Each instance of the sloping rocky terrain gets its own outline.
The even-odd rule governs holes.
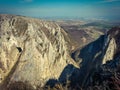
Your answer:
[[[110,75],[112,78],[113,74],[114,74],[119,72],[117,72],[119,70],[120,64],[119,64],[120,63],[120,50],[119,50],[119,46],[120,46],[120,27],[115,27],[111,29],[105,35],[103,35],[95,41],[87,45],[87,46],[84,47],[85,48],[79,49],[78,50],[74,52],[72,56],[73,56],[73,57],[76,60],[76,62],[79,62],[80,65],[80,72],[79,72],[79,75],[80,77],[79,77],[80,83],[79,84],[80,84],[80,86],[82,86],[82,87],[88,87],[90,85],[93,86],[93,85],[100,85],[101,86],[101,88],[98,87],[97,89],[94,89],[94,90],[101,90],[101,88],[102,88],[102,90],[106,90],[106,89],[108,90],[113,90],[111,87],[108,86],[109,87],[109,89],[107,89],[107,86],[106,87],[101,85],[102,85],[104,85],[105,82],[105,80],[108,80],[109,81],[108,78],[110,78]],[[114,89],[114,90],[119,90],[119,89]],[[116,75],[118,75],[119,78],[119,74],[116,74]],[[97,80],[95,78],[97,78]],[[104,89],[102,87],[104,87]],[[89,88],[88,90],[90,90]],[[102,84],[102,85],[99,84]],[[119,86],[119,84],[118,85]]]
[[[106,27],[106,24],[102,25],[98,25],[100,24],[98,22],[94,23],[92,23],[89,21],[72,20],[59,20],[54,22],[58,23],[70,36],[70,38],[72,38],[75,44],[75,49],[84,47],[86,45],[95,40],[99,37],[101,36],[99,35],[103,35],[106,31],[107,30],[110,28]]]
[[[82,44],[86,39],[91,37],[96,33],[91,33],[90,34],[91,30],[81,31],[80,36],[85,34],[89,31],[89,35],[82,39],[83,40],[81,43],[82,47],[76,45],[76,44],[80,45],[72,38],[70,34],[65,32],[59,25],[54,22],[46,21],[27,17],[11,15],[5,15],[1,14],[0,17],[0,90],[43,90],[41,89],[48,90],[81,90],[83,87],[83,90],[120,90],[120,83],[119,85],[120,78],[120,69],[119,71],[120,63],[120,27],[114,27],[104,34],[98,31],[96,36],[88,43]],[[78,37],[79,40],[82,37]]]
[[[8,89],[13,90],[24,90],[26,88],[30,90],[29,86],[33,89],[37,89],[37,87],[41,87],[45,85],[49,79],[59,79],[60,76],[65,67],[70,64],[75,65],[74,61],[72,59],[69,54],[71,46],[70,44],[70,40],[71,39],[67,38],[67,33],[64,32],[57,24],[52,22],[48,22],[31,18],[24,17],[20,16],[6,15],[0,15],[0,90]],[[68,72],[71,73],[71,71]]]

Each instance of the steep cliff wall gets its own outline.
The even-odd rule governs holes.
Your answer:
[[[91,43],[90,43],[81,49],[79,49],[72,54],[72,56],[75,60],[77,62],[80,64],[80,68],[79,72],[80,70],[79,76],[80,76],[79,78],[81,86],[86,86],[91,82],[92,82],[91,76],[95,73],[97,69],[98,70],[101,66],[106,65],[106,63],[110,62],[114,62],[115,64],[115,61],[117,66],[119,61],[119,59],[118,61],[120,54],[120,29],[119,27],[115,27],[111,29],[104,35],[103,35],[95,41],[94,41]]]
[[[2,89],[3,90],[2,86],[3,87],[7,87],[8,88],[12,86],[12,84],[14,84],[18,82],[24,83],[26,84],[27,83],[35,89],[39,86],[43,86],[50,79],[58,79],[60,75],[64,69],[68,64],[72,64],[74,63],[70,57],[69,52],[69,48],[70,46],[68,45],[70,41],[68,37],[67,39],[67,34],[56,24],[52,22],[48,22],[36,19],[19,16],[7,15],[0,15],[0,85]]]

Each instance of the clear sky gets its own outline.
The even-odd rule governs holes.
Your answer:
[[[3,14],[14,14],[27,16],[38,17],[67,17],[71,18],[75,17],[92,18],[103,18],[103,17],[107,19],[120,19],[120,0],[0,0],[0,13]]]

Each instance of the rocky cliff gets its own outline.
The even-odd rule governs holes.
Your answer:
[[[6,15],[0,15],[0,89],[3,90],[7,88],[7,89],[14,90],[26,90],[26,89],[30,90],[30,86],[33,89],[37,89],[37,87],[39,87],[44,86],[49,79],[58,79],[60,76],[65,67],[69,64],[73,64],[74,66],[74,62],[71,58],[69,54],[70,46],[70,40],[71,39],[67,38],[67,35],[56,23],[30,18],[20,16]]]
[[[106,36],[107,36],[105,40],[106,41],[107,41],[105,45],[104,44],[105,48],[103,49],[102,62],[101,66],[95,69],[93,74],[90,76],[92,81],[89,84],[90,88],[92,89],[96,87],[97,87],[96,90],[120,90],[120,48],[119,50],[120,44],[120,27],[115,27],[111,29],[110,29],[107,34]]]
[[[50,85],[54,86],[55,83],[62,83],[62,85],[66,84],[66,80],[69,80],[71,90],[77,88],[76,90],[80,89],[80,87],[86,87],[90,85],[94,85],[95,81],[99,81],[97,83],[103,82],[105,78],[113,75],[113,73],[120,64],[120,27],[115,27],[108,31],[105,35],[101,35],[98,39],[79,49],[72,53],[71,57],[70,55],[71,53],[71,49],[73,52],[74,47],[75,47],[73,42],[70,38],[68,34],[60,27],[56,23],[37,19],[20,16],[8,15],[0,15],[0,90],[41,90],[40,88],[46,85]],[[99,73],[99,78],[98,76]],[[91,89],[86,89],[89,90]]]
[[[100,70],[102,66],[102,70],[104,71],[104,67],[108,69],[111,67],[117,68],[118,65],[119,67],[120,53],[120,48],[119,50],[120,44],[120,28],[118,27],[114,27],[108,31],[105,35],[103,35],[99,38],[91,43],[90,43],[83,48],[81,49],[79,49],[72,54],[72,56],[75,60],[78,64],[79,62],[80,67],[79,74],[80,86],[85,87],[91,83],[93,82],[93,79],[92,78],[95,72],[97,71],[99,74],[99,68]]]

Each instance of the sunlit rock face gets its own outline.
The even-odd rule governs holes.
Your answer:
[[[106,37],[104,41],[103,53],[103,57],[102,64],[105,64],[106,62],[114,59],[120,55],[120,28],[119,27],[115,27],[111,29],[107,32]]]
[[[68,37],[67,39],[67,34],[56,24],[52,22],[48,22],[36,19],[19,16],[7,15],[0,15],[0,85],[2,89],[3,90],[4,87],[10,88],[12,86],[16,86],[13,84],[18,83],[15,88],[19,88],[22,86],[18,87],[20,82],[20,85],[25,85],[25,84],[29,85],[34,89],[38,88],[36,87],[44,86],[46,82],[50,79],[58,79],[60,75],[64,69],[68,64],[72,64],[74,63],[70,57],[69,52],[69,50],[70,46],[68,45],[70,41]]]

